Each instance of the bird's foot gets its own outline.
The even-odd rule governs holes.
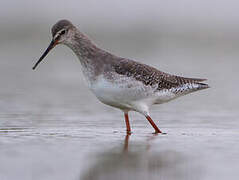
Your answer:
[[[155,131],[155,132],[151,134],[157,135],[159,134],[162,135],[167,135],[167,133],[163,132],[160,131],[160,132]]]
[[[134,132],[130,131],[126,131],[127,136],[128,135],[130,135]]]

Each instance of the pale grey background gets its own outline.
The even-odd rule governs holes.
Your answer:
[[[238,135],[239,121],[238,104],[239,100],[238,91],[239,24],[238,1],[215,1],[188,0],[174,1],[141,1],[137,0],[125,1],[69,1],[45,0],[37,1],[24,0],[20,1],[0,1],[0,8],[0,163],[0,179],[86,179],[123,179],[137,179],[207,179],[238,179]],[[131,121],[134,133],[130,138],[129,147],[130,154],[120,153],[124,142],[125,127],[122,112],[101,104],[87,88],[80,70],[80,64],[71,50],[63,46],[56,47],[39,67],[36,71],[32,71],[32,67],[48,45],[51,39],[50,28],[54,23],[62,18],[70,20],[97,43],[101,47],[120,56],[131,58],[153,66],[163,71],[179,75],[191,77],[208,78],[208,82],[212,88],[180,98],[173,102],[159,106],[155,106],[152,110],[152,117],[162,130],[169,135],[155,137],[151,135],[152,129],[142,116],[135,113],[130,114]]]

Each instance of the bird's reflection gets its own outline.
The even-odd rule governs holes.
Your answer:
[[[131,135],[125,135],[123,146],[121,148],[117,147],[108,150],[103,153],[97,154],[93,165],[81,173],[80,180],[133,180],[135,179],[140,180],[144,180],[175,179],[189,179],[192,177],[188,177],[188,172],[193,170],[192,167],[185,167],[185,160],[183,155],[175,151],[166,150],[158,151],[151,151],[153,143],[152,142],[160,136],[154,135],[149,137],[143,142],[130,142]],[[161,146],[156,146],[159,148]]]
[[[129,149],[129,141],[131,134],[128,134],[125,136],[124,143],[123,153],[127,154],[127,153]],[[149,136],[146,140],[146,145],[145,143],[146,147],[146,150],[149,150],[150,148],[150,142],[158,136],[158,134],[152,134],[152,136]]]

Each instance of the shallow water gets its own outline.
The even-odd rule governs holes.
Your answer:
[[[125,39],[120,39],[112,46],[112,39],[106,40],[103,46],[126,57],[133,57],[144,63],[150,64],[164,71],[190,77],[209,78],[208,82],[212,88],[183,97],[167,104],[153,107],[151,115],[155,122],[166,135],[152,135],[153,130],[145,118],[136,113],[130,113],[130,121],[134,133],[130,136],[125,136],[125,126],[122,112],[101,104],[89,91],[84,83],[80,69],[80,64],[70,50],[64,47],[57,47],[45,60],[35,72],[30,69],[43,51],[49,39],[36,39],[32,38],[25,40],[11,41],[6,44],[1,44],[0,80],[2,85],[0,91],[0,180],[21,179],[42,179],[46,180],[59,179],[103,180],[118,179],[195,179],[206,180],[237,179],[239,175],[238,168],[239,164],[238,141],[239,134],[238,107],[239,98],[237,92],[238,86],[238,52],[236,46],[228,41],[213,41],[206,44],[195,41],[186,42],[171,36],[153,42],[153,46],[146,47],[142,44],[134,44],[137,48],[123,44]],[[134,35],[137,40],[141,36]],[[101,39],[100,33],[96,38]],[[10,46],[12,51],[8,51]]]

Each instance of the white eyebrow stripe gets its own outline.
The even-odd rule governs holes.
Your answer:
[[[61,31],[65,31],[67,30],[63,29],[57,32],[60,34],[63,32]]]
[[[63,30],[58,31],[54,37],[55,40],[57,38],[62,34],[60,33],[66,29],[61,29]]]
[[[61,34],[57,33],[56,34],[53,38],[53,39],[57,39],[60,35]]]

